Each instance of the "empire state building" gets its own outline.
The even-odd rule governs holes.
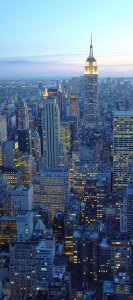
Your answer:
[[[91,36],[90,52],[85,64],[84,77],[84,122],[85,126],[95,126],[96,123],[98,119],[98,73],[97,62],[93,55],[92,37]]]

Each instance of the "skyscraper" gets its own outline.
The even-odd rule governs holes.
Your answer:
[[[38,176],[38,180],[33,182],[34,190],[34,200],[35,202],[46,203],[50,205],[50,215],[52,222],[54,219],[54,217],[57,211],[61,211],[64,212],[66,203],[69,202],[70,193],[69,178],[69,170],[64,168],[57,168],[53,169],[46,169],[42,170]]]
[[[129,181],[128,184],[127,190],[126,191],[126,195],[124,196],[123,203],[123,207],[121,207],[120,222],[120,231],[123,232],[129,233],[131,236],[132,238],[133,236],[133,181]]]
[[[29,114],[28,107],[26,103],[27,102],[21,101],[19,105],[18,112],[18,129],[29,129]]]
[[[97,120],[98,116],[98,71],[96,59],[94,58],[93,53],[92,38],[91,36],[90,52],[85,64],[84,77],[84,119],[83,124],[84,122],[85,126],[94,126]]]
[[[26,153],[26,152],[30,154],[31,154],[31,130],[29,129],[20,129],[22,130],[18,130],[18,147],[20,152]]]
[[[33,209],[33,186],[31,185],[18,185],[11,193],[11,197],[12,209],[14,214],[18,213],[20,211],[29,211]]]
[[[42,121],[43,135],[43,150],[44,166],[47,168],[55,168],[58,166],[59,142],[60,133],[59,112],[58,105],[55,98],[44,98],[44,104]]]
[[[18,144],[17,142],[6,140],[8,141],[3,142],[2,145],[2,166],[6,168],[11,168],[13,169],[15,165],[14,164],[14,160],[18,150]]]
[[[114,114],[114,119],[113,140],[113,190],[115,191],[119,191],[124,192],[127,187],[128,180],[133,180],[133,110],[129,111],[115,111]]]
[[[1,114],[0,115],[0,142],[6,141],[7,139],[7,121],[6,116],[5,116]]]

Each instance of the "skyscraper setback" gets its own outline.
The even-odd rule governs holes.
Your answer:
[[[95,125],[96,121],[98,117],[98,71],[96,59],[94,58],[93,51],[92,38],[91,36],[90,52],[85,64],[84,77],[84,122],[86,126],[91,126]]]

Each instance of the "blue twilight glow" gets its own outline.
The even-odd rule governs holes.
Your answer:
[[[109,1],[105,0],[26,0],[0,0],[0,78],[48,76],[52,77],[59,76],[75,76],[83,74],[85,60],[89,52],[90,35],[92,30],[93,34],[94,55],[98,62],[100,76],[133,76],[133,0],[113,0]]]

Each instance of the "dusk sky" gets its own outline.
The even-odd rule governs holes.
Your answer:
[[[106,76],[133,76],[133,0],[54,0],[0,0],[0,79],[10,78],[45,77],[49,77],[54,78],[58,77],[77,76],[83,74],[85,61],[89,53],[89,48],[91,31],[93,35],[94,56],[97,60],[99,69],[99,74],[101,77]]]

